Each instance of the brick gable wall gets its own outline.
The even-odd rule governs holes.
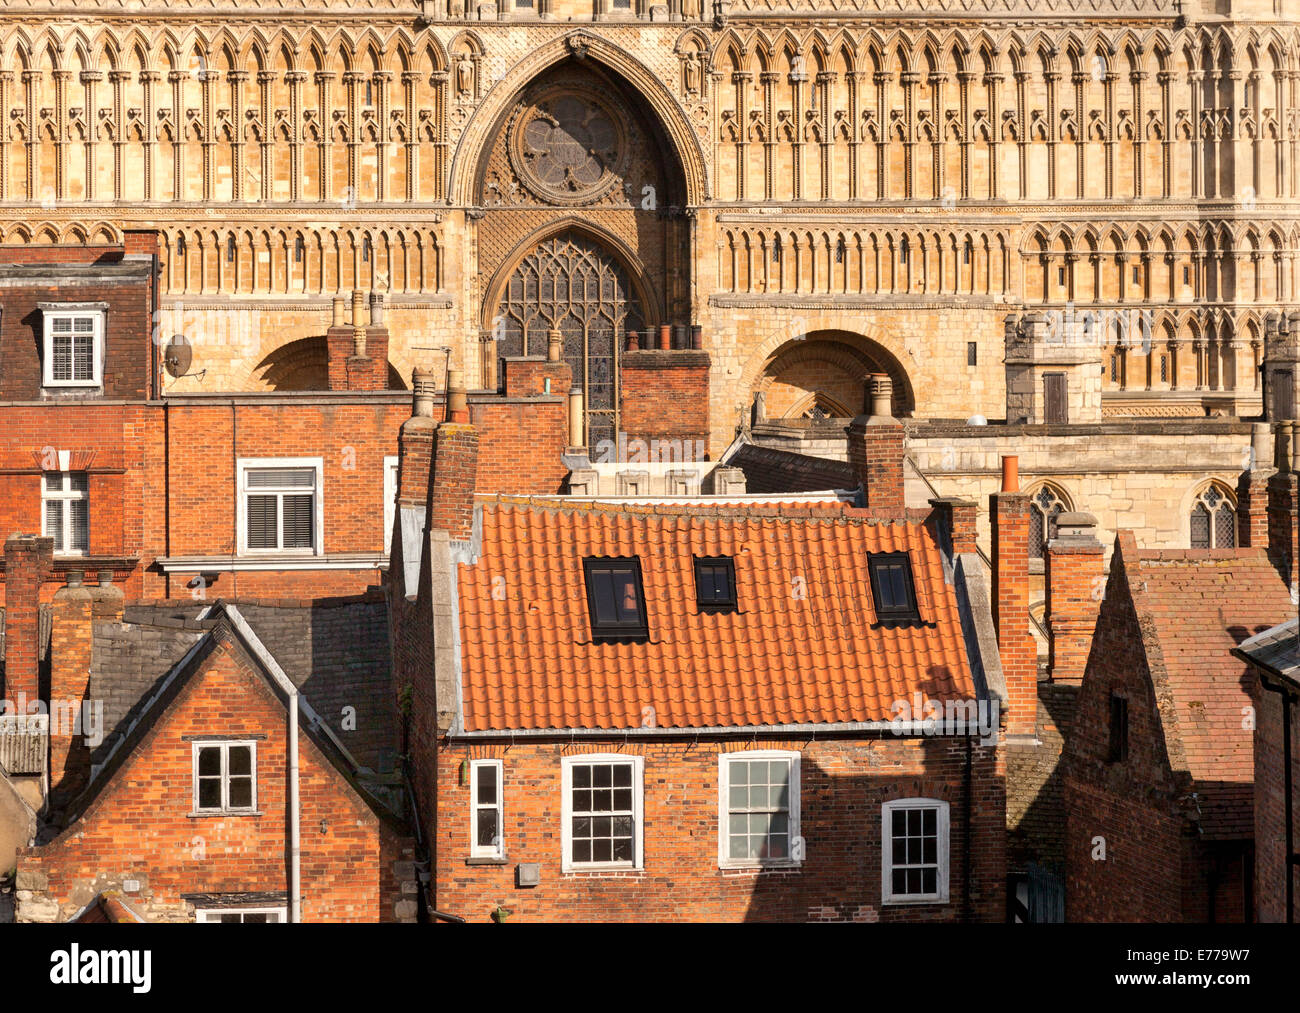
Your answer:
[[[1144,650],[1144,637],[1129,589],[1125,562],[1116,551],[1094,638],[1086,675],[1078,697],[1065,757],[1067,921],[1175,922],[1182,919],[1183,821],[1175,806],[1177,789],[1165,750],[1165,741]],[[1128,699],[1129,759],[1125,763],[1107,764],[1110,697],[1113,690]],[[1104,844],[1105,859],[1095,858]]]
[[[32,894],[20,899],[19,920],[66,920],[99,893],[135,878],[142,886],[136,898],[150,920],[190,920],[183,893],[288,892],[286,714],[244,653],[227,636],[207,649],[200,667],[83,815],[54,841],[20,855],[19,875]],[[301,871],[303,921],[393,921],[401,890],[392,867],[411,846],[362,802],[304,734],[300,739]],[[257,815],[192,818],[192,743],[186,736],[254,736],[257,740]]]

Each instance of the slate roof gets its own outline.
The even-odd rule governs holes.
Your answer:
[[[96,624],[96,650],[92,655],[92,698],[97,685],[112,701],[105,709],[105,740],[92,758],[91,781],[65,814],[62,823],[68,827],[85,812],[204,661],[205,649],[219,636],[234,636],[282,699],[287,690],[284,679],[300,690],[300,729],[377,814],[392,823],[396,816],[378,800],[384,789],[365,790],[357,778],[367,764],[338,729],[340,715],[323,710],[330,692],[360,698],[375,692],[374,680],[350,683],[353,672],[371,673],[381,665],[388,674],[386,606],[381,602],[352,602],[332,607],[310,604],[280,608],[246,604],[237,606],[220,601],[210,606],[128,606],[121,624]],[[377,709],[393,712],[393,695],[390,687],[370,703]],[[297,662],[294,676],[278,659],[276,644]],[[268,635],[265,640],[244,613],[245,608],[257,615]],[[333,736],[313,726],[317,716],[335,732]],[[317,701],[303,688],[311,683],[322,689]],[[309,646],[293,640],[306,630],[309,635]],[[319,607],[331,613],[323,620],[315,615]],[[376,623],[381,632],[382,652],[374,634]],[[115,723],[109,720],[110,711],[122,715]],[[329,650],[317,650],[320,643],[333,644]]]
[[[387,624],[387,605],[382,601],[325,601],[317,603],[270,604],[238,603],[239,611],[291,680],[362,765],[378,771],[391,767],[397,736]],[[99,763],[112,747],[113,739],[148,698],[149,691],[215,623],[211,605],[182,603],[126,606],[123,623],[95,623],[91,675],[91,699],[103,699],[105,739],[92,755],[92,763]],[[344,729],[344,707],[355,707],[355,729]]]
[[[1300,686],[1300,646],[1297,641],[1297,633],[1300,623],[1295,617],[1243,642],[1236,651],[1237,656],[1249,661],[1274,675]]]
[[[1202,834],[1208,838],[1231,839],[1253,835],[1253,792],[1254,766],[1252,732],[1242,724],[1243,709],[1251,704],[1247,666],[1232,652],[1240,643],[1294,615],[1289,590],[1262,548],[1138,551],[1131,540],[1132,548],[1124,553],[1129,585],[1140,617],[1149,616],[1152,632],[1145,637],[1148,662],[1157,670],[1162,665],[1173,704],[1172,721],[1162,712],[1171,761],[1181,752],[1198,793]],[[1120,546],[1132,536],[1123,534]]]
[[[655,728],[717,728],[889,721],[892,703],[920,691],[934,700],[977,698],[953,585],[945,580],[944,558],[933,529],[919,521],[877,523],[842,504],[774,508],[561,506],[491,502],[481,505],[478,557],[457,567],[463,731],[642,728],[651,714]],[[592,643],[582,559],[588,556],[637,556],[641,564],[650,637],[646,643]],[[867,561],[871,552],[909,552],[923,624],[895,629],[876,624]],[[697,612],[693,556],[734,556],[739,611],[722,615]]]
[[[753,494],[769,494],[812,491],[856,489],[861,482],[847,462],[765,447],[754,444],[744,444],[722,462],[725,466],[741,468],[745,476],[747,492]]]

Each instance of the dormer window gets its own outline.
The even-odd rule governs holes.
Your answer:
[[[697,595],[697,607],[702,612],[734,612],[737,608],[737,601],[733,557],[699,557],[694,560],[694,565]]]
[[[106,303],[61,304],[43,303],[38,305],[42,314],[43,336],[43,385],[47,387],[98,387],[102,385],[102,368]]]
[[[919,622],[920,618],[916,600],[910,558],[906,552],[872,554],[869,560],[869,566],[873,597],[877,616],[881,623],[896,623]]]
[[[593,641],[644,641],[648,639],[648,626],[640,565],[638,558],[592,558],[584,559],[584,567]]]

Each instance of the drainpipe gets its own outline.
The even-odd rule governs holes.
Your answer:
[[[972,748],[969,732],[966,737],[965,764],[964,805],[965,810],[963,835],[964,839],[963,850],[963,922],[968,923],[972,920],[971,901],[971,872],[972,862],[971,858],[972,836],[971,822],[972,812],[971,796],[972,786]]]
[[[290,881],[290,923],[301,922],[300,851],[300,825],[301,821],[299,791],[299,696],[296,688],[290,695],[289,718],[289,801],[291,864]]]

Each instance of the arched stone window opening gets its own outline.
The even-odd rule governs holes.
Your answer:
[[[1056,486],[1045,483],[1030,493],[1030,505],[1029,558],[1041,560],[1045,558],[1047,542],[1056,537],[1056,520],[1059,514],[1073,510],[1066,494]]]
[[[1232,548],[1236,546],[1236,503],[1230,492],[1218,483],[1211,483],[1202,490],[1193,503],[1189,517],[1190,548]]]
[[[593,446],[601,440],[616,438],[618,423],[618,384],[619,338],[628,331],[641,332],[647,323],[639,294],[623,264],[594,239],[570,229],[542,241],[519,261],[501,293],[493,328],[500,357],[545,354],[550,330],[559,329],[564,337],[563,353],[585,395],[587,446]]]

